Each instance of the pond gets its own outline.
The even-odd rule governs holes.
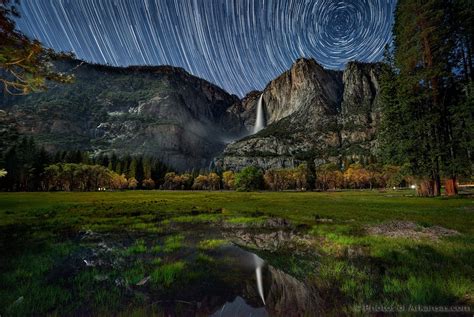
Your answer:
[[[90,231],[84,232],[75,238],[76,249],[56,264],[49,275],[49,282],[73,289],[79,303],[71,308],[71,313],[80,315],[99,314],[113,307],[126,315],[135,314],[174,316],[298,316],[319,311],[319,299],[316,291],[305,279],[316,270],[317,257],[306,249],[309,242],[290,225],[277,223],[270,226],[255,228],[204,225],[176,226],[165,232],[144,234],[127,232],[101,233]]]

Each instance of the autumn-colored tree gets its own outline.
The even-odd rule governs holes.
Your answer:
[[[194,182],[192,186],[192,189],[200,190],[204,190],[208,188],[209,187],[209,183],[208,176],[206,175],[198,175],[194,180]]]
[[[165,174],[164,179],[163,188],[165,189],[169,189],[173,190],[174,189],[178,189],[179,184],[175,181],[177,174],[174,172],[169,172]]]
[[[344,180],[349,188],[363,188],[367,186],[369,182],[370,176],[366,169],[364,168],[359,164],[351,164],[344,173]]]
[[[155,183],[153,179],[149,178],[143,180],[142,185],[145,189],[154,189],[155,187]]]
[[[232,171],[225,171],[222,176],[224,185],[224,189],[234,189],[235,187],[235,173]]]
[[[320,166],[316,169],[316,188],[322,190],[341,188],[343,185],[344,178],[342,173],[337,165],[332,163],[328,163]]]
[[[191,189],[194,179],[191,173],[185,173],[181,175],[180,175],[177,180],[179,184],[180,189],[184,190]]]
[[[128,188],[131,189],[136,189],[138,185],[138,181],[133,177],[128,179]]]
[[[123,173],[120,175],[116,173],[112,173],[112,176],[110,182],[110,188],[113,189],[124,189],[128,188],[128,181]]]
[[[216,173],[213,172],[209,173],[208,178],[209,189],[214,190],[220,190],[221,188],[221,180],[220,176]]]
[[[303,163],[298,166],[293,172],[293,176],[295,183],[296,189],[299,190],[305,190],[309,187],[309,183],[310,175],[311,172],[306,163]]]

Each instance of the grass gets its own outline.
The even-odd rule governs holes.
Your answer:
[[[178,250],[182,248],[184,244],[184,236],[180,234],[179,235],[175,235],[167,237],[164,242],[164,244],[163,251],[166,253],[170,253]]]
[[[151,280],[156,286],[168,288],[174,284],[177,281],[184,270],[185,266],[185,262],[181,261],[165,264],[155,269],[151,274]]]
[[[207,240],[203,240],[199,242],[198,248],[202,250],[212,250],[220,247],[224,245],[228,244],[228,241],[221,239],[209,239]]]
[[[145,242],[143,239],[139,239],[135,241],[133,245],[126,249],[125,254],[127,255],[131,255],[143,253],[147,252],[147,245],[146,247]]]
[[[91,315],[84,307],[94,307],[93,313],[118,312],[133,308],[133,302],[141,303],[144,299],[125,297],[114,283],[122,278],[133,286],[148,275],[153,287],[168,289],[182,280],[191,264],[175,257],[176,253],[186,253],[193,227],[208,223],[223,221],[234,224],[255,224],[271,217],[281,217],[305,226],[307,233],[318,241],[314,254],[319,254],[316,261],[301,258],[294,254],[269,254],[265,256],[272,264],[301,279],[305,278],[314,283],[323,297],[325,311],[337,315],[342,311],[351,313],[351,306],[366,304],[474,305],[473,261],[474,257],[474,200],[470,197],[444,198],[417,198],[412,191],[353,191],[318,193],[285,192],[281,193],[130,191],[120,192],[67,193],[0,193],[0,314],[11,316],[58,314]],[[106,233],[132,233],[140,237],[131,245],[125,244],[123,254],[131,264],[123,271],[88,269],[78,272],[61,272],[60,265],[68,255],[81,251],[75,236],[88,230]],[[364,227],[397,220],[414,222],[423,227],[440,226],[460,232],[458,236],[442,238],[436,241],[425,239],[416,240],[367,235]],[[204,239],[197,244],[198,249],[203,252],[217,248],[226,242],[219,239]],[[203,266],[210,266],[214,260],[209,254],[199,253],[195,259]],[[158,242],[147,247],[144,235],[155,235]],[[175,224],[187,224],[188,233],[175,231]],[[62,277],[58,279],[51,278],[52,273]],[[138,256],[143,262],[134,262]]]

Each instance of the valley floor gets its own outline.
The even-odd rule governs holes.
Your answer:
[[[138,191],[75,193],[0,193],[0,315],[136,315],[221,316],[234,314],[243,307],[256,316],[277,315],[365,315],[371,308],[408,310],[415,305],[422,309],[429,305],[464,311],[465,315],[471,315],[474,308],[474,202],[472,194],[453,198],[417,198],[411,190],[394,191],[353,191],[318,193],[308,192],[220,192]],[[263,277],[253,273],[261,264],[263,268]],[[263,278],[263,291],[259,282]]]

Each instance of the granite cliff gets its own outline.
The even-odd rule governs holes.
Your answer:
[[[167,66],[149,67],[133,67],[123,68],[89,64],[74,60],[56,61],[56,67],[62,71],[74,73],[76,78],[73,84],[51,86],[47,91],[22,97],[0,96],[0,127],[3,144],[12,139],[14,127],[19,135],[32,135],[41,144],[51,151],[71,149],[89,150],[95,154],[116,152],[120,155],[129,154],[141,154],[157,157],[178,170],[206,167],[214,156],[219,155],[227,142],[240,136],[239,119],[233,116],[226,110],[240,101],[237,97],[206,81],[191,75],[181,68]]]
[[[298,59],[290,69],[269,83],[262,92],[253,92],[244,97],[240,105],[232,107],[230,111],[238,115],[249,132],[254,123],[258,99],[262,96],[266,123],[266,128],[257,133],[230,144],[226,147],[221,158],[225,168],[238,169],[248,165],[256,165],[267,168],[293,167],[301,163],[310,161],[318,165],[327,162],[342,163],[348,159],[357,161],[370,159],[376,147],[376,129],[381,117],[378,102],[378,89],[379,65],[350,62],[344,71],[333,71],[325,69],[312,59]]]
[[[68,85],[53,85],[47,91],[22,97],[0,96],[0,147],[2,151],[19,135],[31,135],[50,150],[82,149],[93,153],[142,154],[156,157],[178,170],[207,167],[214,158],[227,168],[238,169],[251,164],[266,168],[292,167],[302,162],[313,162],[317,165],[326,162],[342,162],[346,159],[363,160],[369,159],[376,147],[376,135],[380,114],[378,103],[378,65],[350,62],[344,71],[326,70],[312,59],[298,59],[289,70],[270,82],[262,92],[254,91],[241,99],[204,80],[191,75],[183,69],[169,66],[123,68],[89,64],[75,60],[58,60],[55,65],[62,71],[74,73],[76,77],[75,83]],[[261,96],[266,128],[252,135],[256,117],[257,103]]]

